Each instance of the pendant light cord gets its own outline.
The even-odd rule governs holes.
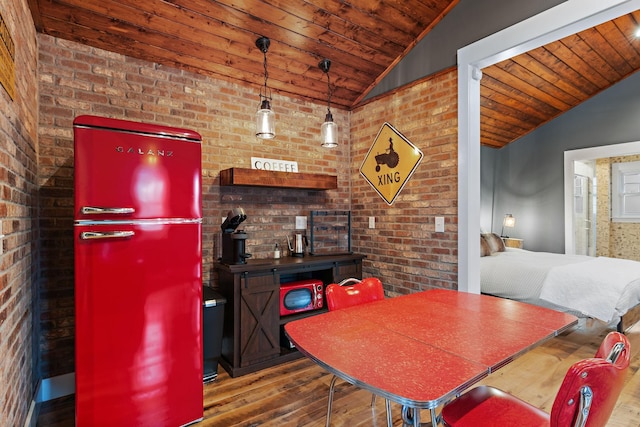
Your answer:
[[[331,87],[329,71],[327,69],[326,76],[327,74],[328,90],[328,104],[327,111],[329,115],[330,113],[330,108],[332,92]]]
[[[265,49],[264,48],[263,53],[264,81],[264,96],[261,89],[261,98],[267,99],[271,101],[270,91],[268,88],[267,84],[268,78],[267,57],[267,50]],[[269,96],[267,96],[267,93],[269,93]]]

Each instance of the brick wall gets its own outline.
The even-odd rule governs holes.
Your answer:
[[[353,238],[354,251],[367,255],[363,269],[365,275],[381,277],[388,292],[402,294],[437,287],[457,289],[457,71],[453,68],[372,101],[352,112],[351,125],[352,158],[351,162],[352,194],[352,211],[356,233]],[[411,179],[390,207],[359,174],[359,169],[380,128],[387,121],[423,152],[424,158]],[[445,220],[445,233],[435,233],[434,216],[443,216]],[[371,215],[376,218],[375,229],[368,229],[368,219]]]
[[[277,116],[277,139],[259,142],[253,135],[253,117],[258,104],[258,87],[222,81],[142,61],[39,34],[40,160],[39,178],[41,201],[42,278],[39,290],[41,329],[39,344],[43,378],[73,371],[73,252],[72,229],[73,207],[73,156],[72,121],[79,114],[92,114],[195,129],[203,135],[204,283],[216,286],[212,268],[214,259],[220,256],[219,227],[221,218],[231,207],[242,206],[249,216],[243,226],[249,235],[248,250],[257,258],[269,257],[275,241],[284,247],[285,235],[293,232],[295,216],[317,209],[352,209],[353,250],[366,255],[364,274],[381,277],[390,293],[406,293],[433,287],[456,288],[457,270],[457,91],[455,70],[447,71],[369,102],[350,113],[338,110],[334,112],[344,143],[336,150],[322,149],[318,142],[318,128],[324,116],[324,105],[276,96],[272,105]],[[359,174],[359,168],[379,129],[386,120],[422,150],[426,157],[393,205],[389,207]],[[231,167],[248,167],[251,156],[296,160],[301,171],[338,175],[339,190],[321,191],[219,187],[219,171]],[[445,233],[434,233],[434,216],[445,216]],[[376,216],[376,229],[368,229],[368,216]]]
[[[243,207],[248,216],[243,226],[248,235],[247,248],[255,258],[270,257],[275,243],[285,244],[285,235],[293,232],[296,215],[306,215],[313,209],[350,209],[349,189],[348,112],[337,110],[333,112],[344,142],[338,149],[329,150],[319,146],[319,128],[324,118],[326,106],[274,95],[272,106],[276,115],[276,139],[268,141],[257,140],[254,135],[254,114],[258,107],[259,81],[254,86],[231,83],[138,60],[45,35],[39,35],[40,157],[39,182],[41,186],[42,211],[39,218],[42,232],[42,280],[39,288],[42,332],[39,342],[43,378],[74,371],[74,304],[72,219],[73,215],[73,146],[72,121],[78,115],[91,114],[193,129],[203,136],[203,218],[204,282],[215,286],[212,268],[214,259],[220,256],[219,235],[221,219],[232,207]],[[339,190],[320,191],[219,187],[219,171],[232,167],[250,167],[251,156],[298,161],[299,171],[337,175]]]
[[[32,219],[36,216],[37,194],[35,186],[37,131],[36,127],[37,119],[36,68],[37,50],[35,30],[26,0],[3,2],[0,12],[15,46],[14,68],[15,72],[15,95],[13,100],[1,86],[0,89],[0,233],[5,235],[0,241],[2,252],[0,256],[0,426],[18,426],[24,424],[34,391],[32,327],[33,323],[32,298],[37,269],[37,230]]]

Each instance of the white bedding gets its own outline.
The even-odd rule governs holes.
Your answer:
[[[585,256],[526,251],[521,249],[507,248],[505,252],[499,252],[481,258],[481,292],[503,297],[566,310],[578,314],[599,319],[610,324],[616,324],[629,309],[640,303],[640,262],[602,257],[597,258]]]

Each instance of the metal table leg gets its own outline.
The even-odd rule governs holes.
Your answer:
[[[435,408],[430,410],[431,420],[430,422],[420,423],[420,409],[408,407],[403,405],[402,409],[402,413],[403,427],[437,427],[439,423]]]

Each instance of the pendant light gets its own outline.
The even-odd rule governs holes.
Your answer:
[[[275,115],[271,108],[270,102],[272,99],[270,90],[267,85],[268,76],[267,67],[267,58],[266,54],[270,45],[270,39],[261,35],[256,41],[256,45],[264,55],[263,66],[264,64],[264,87],[261,87],[260,92],[260,106],[256,114],[256,137],[263,139],[271,139],[275,137]]]
[[[333,148],[338,146],[338,127],[334,121],[330,110],[331,90],[329,71],[332,62],[328,59],[323,59],[318,65],[321,70],[327,75],[328,87],[328,97],[327,112],[324,123],[321,126],[321,136],[322,146],[328,148]]]

